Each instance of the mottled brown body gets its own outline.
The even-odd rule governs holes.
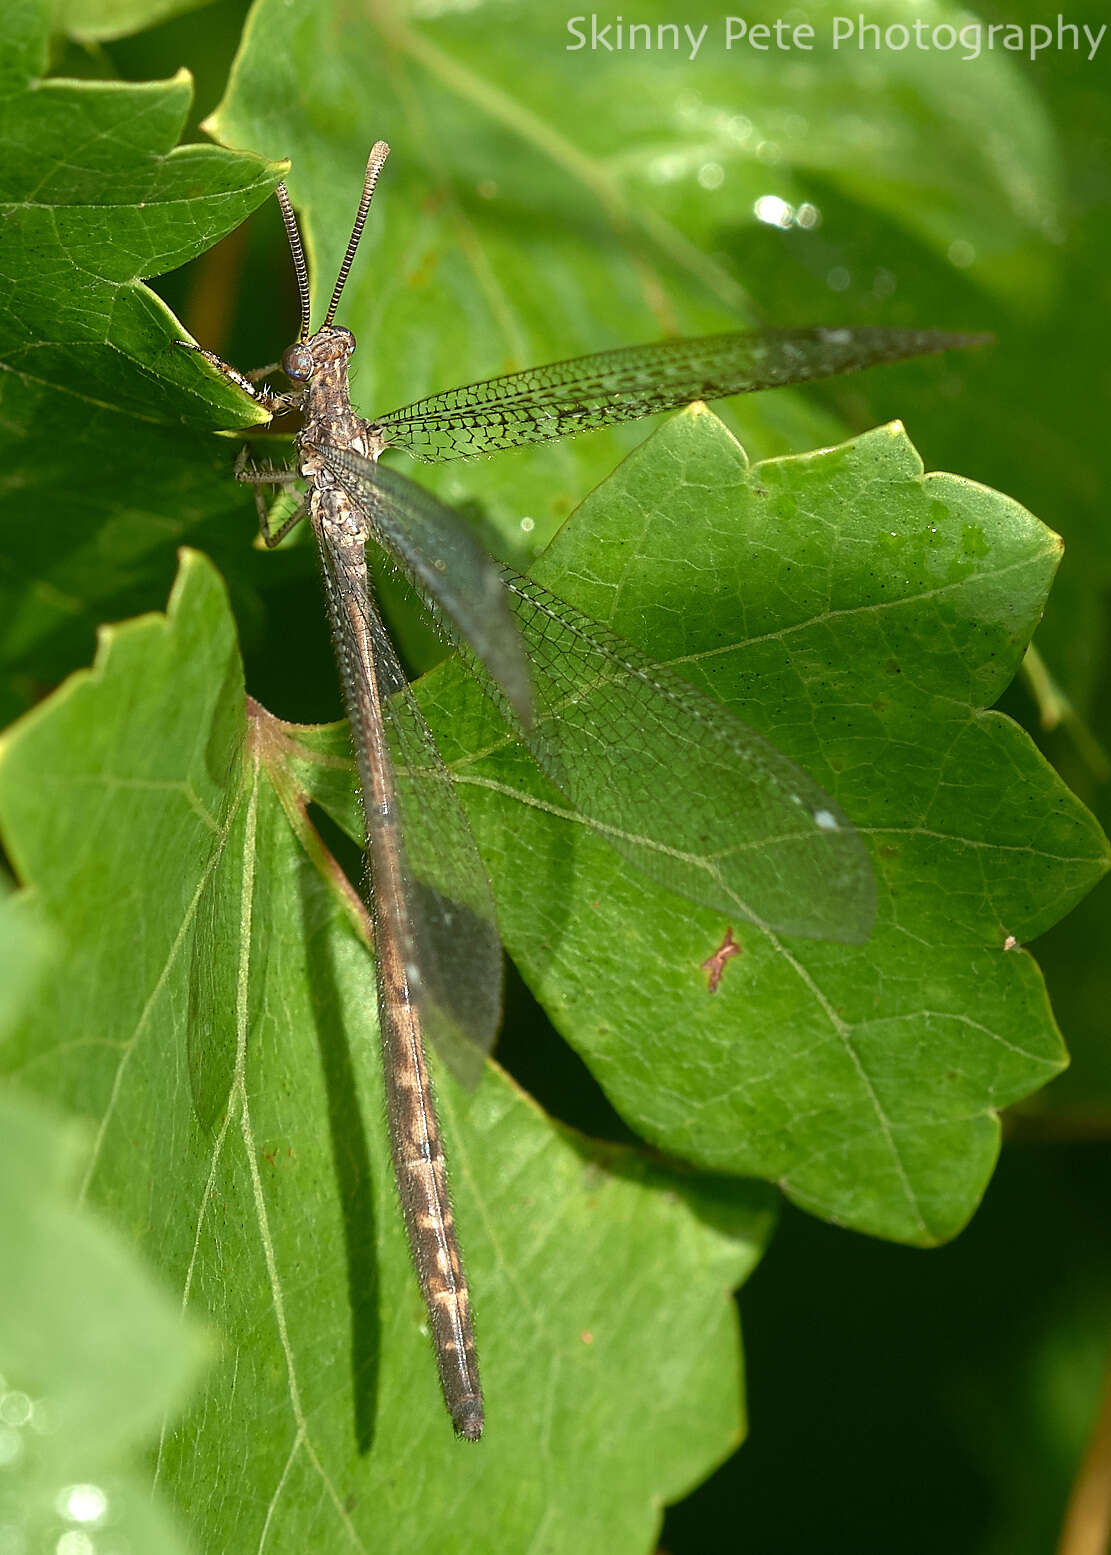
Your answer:
[[[295,406],[302,414],[295,470],[255,472],[245,466],[246,449],[236,468],[237,477],[256,486],[261,529],[267,545],[275,545],[304,514],[303,502],[278,530],[271,530],[260,488],[304,479],[309,487],[307,506],[320,551],[331,624],[357,760],[364,809],[375,948],[379,1019],[392,1156],[411,1252],[428,1315],[444,1397],[457,1434],[471,1441],[481,1437],[484,1419],[468,1293],[447,1186],[443,1146],[425,1056],[420,1007],[420,959],[412,922],[396,778],[383,723],[383,706],[393,691],[374,643],[389,643],[374,606],[365,560],[365,545],[372,532],[366,516],[337,480],[319,449],[345,450],[375,461],[387,443],[380,430],[352,411],[347,366],[356,344],[352,332],[331,323],[360,238],[377,175],[389,152],[385,142],[372,148],[360,207],[323,327],[310,336],[307,270],[295,216],[283,185],[277,192],[290,241],[303,309],[299,340],[285,352],[280,366],[297,388],[290,394],[276,393],[197,345],[190,346],[275,416]]]
[[[380,684],[367,612],[373,610],[365,560],[366,520],[315,452],[318,443],[376,457],[381,449],[369,426],[350,407],[346,365],[356,342],[349,331],[329,326],[296,349],[313,356],[303,404],[305,423],[298,439],[298,469],[310,484],[309,513],[323,560],[326,591],[354,739],[364,804],[375,943],[379,1016],[389,1127],[397,1182],[412,1256],[428,1315],[445,1400],[458,1434],[474,1441],[482,1434],[483,1412],[468,1294],[447,1186],[443,1146],[426,1061],[420,1016],[417,960],[408,913],[396,779],[385,737]]]

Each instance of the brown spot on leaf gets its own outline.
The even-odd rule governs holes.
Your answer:
[[[734,940],[731,926],[728,926],[719,948],[700,964],[700,969],[707,974],[708,993],[712,994],[716,992],[722,977],[726,962],[732,957],[741,953],[742,947]]]

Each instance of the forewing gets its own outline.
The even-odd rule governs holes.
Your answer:
[[[462,520],[415,484],[356,455],[328,447],[320,452],[370,519],[376,534],[413,576],[435,576],[440,586],[424,589],[442,609],[446,625],[488,692],[513,724],[540,766],[586,820],[624,856],[670,889],[722,912],[791,934],[850,942],[866,940],[875,914],[875,886],[868,853],[849,820],[822,788],[768,742],[679,677],[528,579],[487,563],[503,592],[498,617],[528,659],[532,717],[524,724],[487,652],[477,652],[471,629],[485,642],[478,603],[491,610],[483,568],[481,592],[472,577],[461,590],[453,588],[452,559]],[[429,567],[424,544],[445,567]]]
[[[356,602],[370,647],[368,665],[353,638],[346,613],[351,597],[340,561],[325,546],[322,550],[327,595],[355,738],[367,701],[357,677],[366,674],[374,678],[396,793],[392,815],[376,815],[364,760],[356,750],[368,827],[388,825],[397,856],[403,953],[421,1021],[456,1077],[469,1086],[477,1080],[483,1057],[493,1046],[501,1014],[502,958],[492,894],[471,830],[432,736],[410,690],[380,618],[367,592]],[[370,889],[378,888],[372,861]]]
[[[395,558],[420,592],[458,631],[497,682],[518,719],[527,722],[531,715],[531,701],[525,656],[497,566],[482,549],[460,516],[405,476],[350,451],[331,446],[318,448],[332,473],[368,519],[379,544]]]
[[[377,419],[373,427],[387,442],[429,462],[476,456],[513,446],[545,441],[678,407],[696,400],[710,401],[741,393],[800,383],[953,348],[987,343],[988,335],[871,326],[855,328],[769,328],[668,341],[583,356],[465,386],[422,400]]]

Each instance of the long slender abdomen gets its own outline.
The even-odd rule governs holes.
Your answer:
[[[408,901],[412,884],[406,871],[397,802],[397,783],[387,744],[367,615],[370,609],[361,544],[322,548],[330,608],[336,625],[336,645],[352,724],[365,816],[373,918],[379,1018],[387,1108],[394,1167],[413,1261],[427,1311],[445,1401],[458,1435],[477,1441],[483,1430],[483,1410],[469,1300],[448,1192],[441,1135],[428,1073],[415,986],[420,988]],[[314,523],[323,526],[318,504],[313,514]]]
[[[483,1429],[483,1410],[469,1300],[447,1187],[442,1141],[429,1080],[416,1009],[404,993],[399,1001],[391,984],[390,956],[384,953],[381,917],[377,914],[376,952],[379,958],[379,1005],[389,1125],[397,1180],[413,1260],[427,1310],[445,1401],[458,1435],[476,1441]]]

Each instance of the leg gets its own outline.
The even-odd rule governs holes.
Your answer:
[[[249,445],[245,444],[238,455],[234,469],[235,479],[254,486],[260,535],[266,548],[274,548],[305,516],[306,503],[303,497],[295,509],[276,529],[272,529],[263,490],[265,486],[286,487],[301,479],[295,470],[283,469],[248,469]]]
[[[260,490],[256,487],[256,505],[259,516],[259,533],[267,549],[276,547],[294,527],[307,516],[307,499],[303,497],[294,510],[275,530],[271,528],[269,518]]]
[[[234,473],[235,479],[243,483],[259,486],[282,486],[295,483],[302,478],[295,469],[269,467],[264,469],[248,468],[247,463],[250,453],[250,444],[244,444],[235,462]]]
[[[250,397],[275,416],[297,404],[301,396],[274,394],[267,386],[257,387],[250,376],[241,373],[214,353],[190,341],[174,339],[172,344],[180,348],[187,349],[202,357]]]

